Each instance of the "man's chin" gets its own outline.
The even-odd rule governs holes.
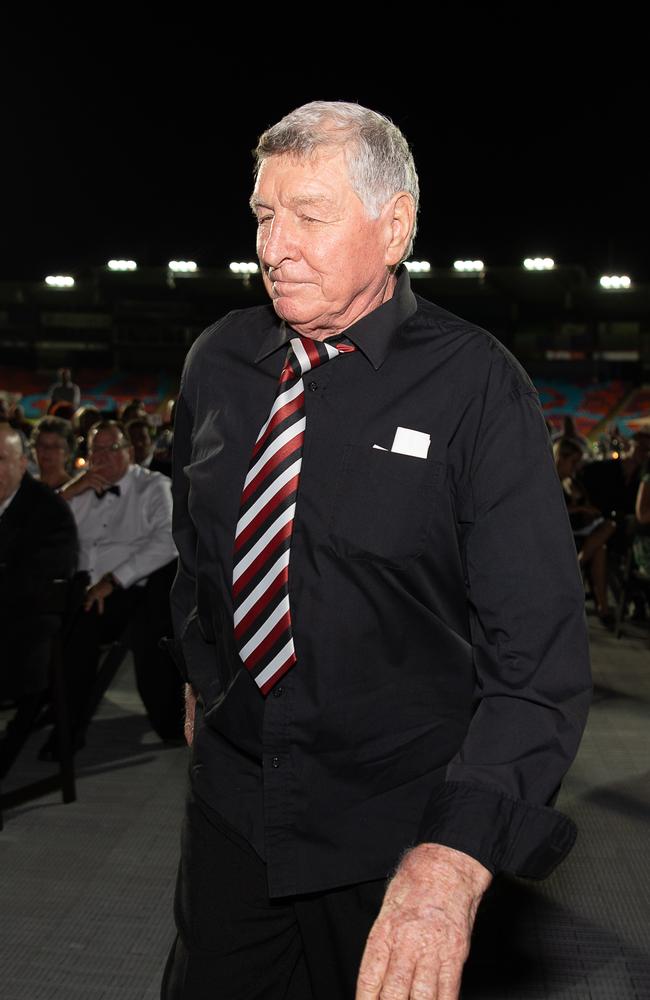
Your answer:
[[[318,316],[314,314],[314,310],[310,310],[286,297],[273,298],[273,306],[278,316],[291,326],[297,329],[301,326],[311,327],[318,322]]]

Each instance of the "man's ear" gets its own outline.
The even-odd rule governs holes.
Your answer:
[[[386,266],[394,266],[405,258],[415,220],[415,208],[412,195],[407,192],[398,192],[384,209],[387,213],[387,222],[389,226],[389,241],[386,248],[385,257]]]

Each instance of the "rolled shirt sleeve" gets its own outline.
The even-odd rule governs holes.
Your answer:
[[[563,778],[578,749],[591,697],[591,676],[583,587],[567,512],[538,395],[527,376],[507,371],[501,362],[501,389],[497,403],[486,397],[460,513],[461,552],[465,572],[475,671],[477,703],[464,742],[446,770],[446,781],[430,798],[421,823],[420,840],[451,846],[477,858],[489,871],[543,878],[569,853],[577,834],[573,822],[551,807]]]

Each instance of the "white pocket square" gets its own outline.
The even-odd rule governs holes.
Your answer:
[[[394,453],[402,454],[423,459],[427,459],[430,442],[430,435],[427,433],[399,426],[398,425],[390,451]],[[374,443],[373,448],[386,451],[390,450]]]

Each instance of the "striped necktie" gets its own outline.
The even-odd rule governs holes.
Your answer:
[[[257,437],[244,485],[236,530],[233,575],[234,631],[241,658],[265,696],[296,661],[292,632],[288,584],[290,548],[306,426],[303,375],[342,353],[356,350],[349,341],[333,343],[296,336],[290,341],[273,406]]]

